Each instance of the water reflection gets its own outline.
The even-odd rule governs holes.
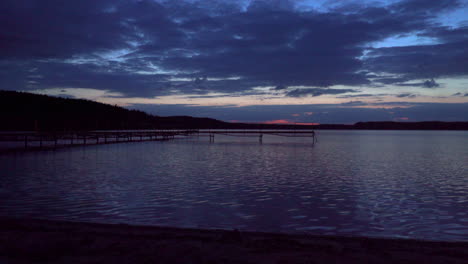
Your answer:
[[[295,232],[308,232],[316,234],[360,235],[402,237],[444,240],[466,240],[468,229],[468,185],[466,178],[468,151],[465,147],[468,139],[466,132],[377,131],[320,131],[318,145],[303,139],[264,136],[262,145],[255,139],[217,136],[215,144],[204,138],[166,142],[148,142],[82,147],[52,151],[2,155],[0,161],[1,180],[0,185],[0,215],[6,215],[103,222],[213,228],[237,228],[249,230]]]

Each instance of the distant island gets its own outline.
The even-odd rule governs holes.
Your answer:
[[[165,117],[152,115],[136,110],[129,110],[124,108],[82,99],[65,98],[21,92],[0,90],[0,130],[7,131],[68,131],[93,130],[153,129],[349,129],[372,130],[468,130],[468,122],[441,122],[437,121],[423,122],[359,122],[353,125],[335,124],[305,125],[263,124],[239,123],[231,123],[209,118],[202,118],[187,116],[175,116]]]

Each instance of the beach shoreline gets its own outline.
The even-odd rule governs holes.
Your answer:
[[[331,236],[253,232],[246,232],[235,230],[214,230],[148,226],[137,226],[122,224],[105,224],[48,220],[28,219],[0,218],[0,263],[468,263],[468,242],[451,242],[380,238]]]

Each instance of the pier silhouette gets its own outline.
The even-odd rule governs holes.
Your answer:
[[[185,130],[145,130],[123,131],[82,131],[60,132],[8,132],[0,133],[0,142],[22,142],[23,149],[54,149],[58,147],[104,144],[128,142],[151,141],[164,141],[185,138],[193,136],[201,137],[205,136],[209,138],[209,142],[215,142],[215,135],[231,136],[236,137],[258,137],[259,143],[263,143],[263,135],[271,135],[287,137],[311,137],[314,144],[317,141],[315,131],[311,130],[231,130],[227,129],[223,130],[205,130],[187,129]]]

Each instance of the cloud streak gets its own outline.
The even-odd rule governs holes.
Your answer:
[[[316,88],[307,88],[305,89],[297,89],[291,90],[286,93],[286,96],[293,97],[301,97],[310,96],[314,97],[324,95],[332,95],[348,93],[355,93],[359,91],[352,89],[334,89],[328,88],[330,89]]]

